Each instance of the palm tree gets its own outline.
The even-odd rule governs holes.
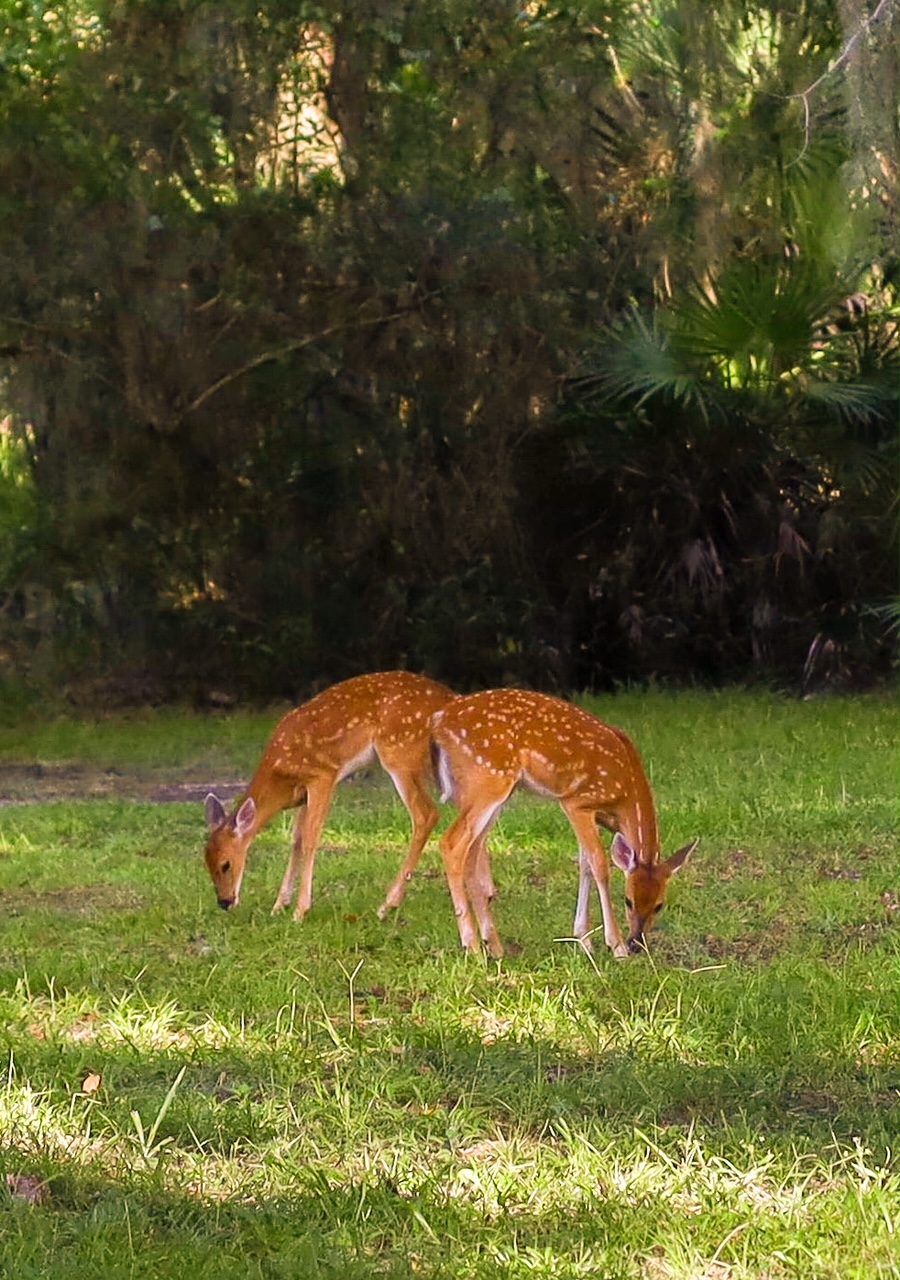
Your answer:
[[[811,671],[825,654],[872,655],[887,635],[876,611],[896,589],[896,266],[879,224],[882,203],[852,185],[859,135],[848,127],[842,83],[828,68],[845,57],[846,37],[836,7],[827,3],[701,6],[686,0],[646,0],[640,16],[625,13],[610,37],[610,55],[635,108],[606,122],[607,148],[632,157],[631,178],[656,193],[635,251],[654,261],[655,287],[586,338],[569,379],[558,427],[567,443],[568,504],[558,535],[593,571],[581,623],[581,646],[639,673],[693,663],[717,675],[757,666]],[[603,483],[603,512],[596,512],[599,481]],[[645,155],[643,180],[633,158]]]
[[[896,580],[896,314],[873,285],[847,296],[848,280],[797,257],[778,262],[736,261],[702,287],[695,284],[650,317],[634,312],[606,333],[570,383],[566,417],[578,440],[577,464],[613,490],[608,521],[590,531],[591,556],[606,566],[616,563],[621,580],[604,590],[635,650],[659,665],[668,642],[669,657],[698,649],[715,675],[747,663],[801,670],[811,655],[859,654],[862,640],[870,658],[877,643],[877,611]]]

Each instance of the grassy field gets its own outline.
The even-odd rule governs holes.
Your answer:
[[[522,795],[506,809],[491,841],[499,893],[494,915],[510,954],[502,962],[464,958],[434,844],[398,915],[382,925],[374,911],[404,852],[407,815],[381,777],[363,778],[340,788],[317,864],[313,910],[302,925],[269,914],[288,853],[288,819],[276,819],[252,847],[240,909],[220,913],[202,863],[204,783],[246,779],[276,715],[199,716],[159,711],[83,724],[56,719],[0,726],[0,796],[16,802],[0,805],[0,1004],[4,1066],[0,1097],[0,1275],[27,1277],[267,1278],[456,1277],[736,1280],[746,1277],[864,1280],[897,1275],[897,702],[884,695],[797,702],[738,690],[717,694],[628,693],[589,704],[636,739],[656,789],[666,852],[699,834],[702,845],[674,885],[649,955],[617,963],[601,945],[592,961],[569,941],[576,886],[573,840],[556,806]]]

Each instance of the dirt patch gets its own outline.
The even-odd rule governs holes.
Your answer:
[[[202,803],[210,792],[214,792],[222,800],[228,800],[242,793],[246,784],[242,782],[233,781],[218,781],[214,780],[179,784],[163,783],[156,786],[148,798],[153,803],[192,802]]]
[[[86,917],[99,912],[135,910],[143,906],[143,898],[128,886],[100,884],[92,886],[36,891],[21,889],[0,892],[0,908],[4,915],[13,917],[37,911],[42,911]]]
[[[209,791],[213,791],[225,801],[241,793],[245,785],[245,781],[234,779],[213,779],[197,777],[186,781],[173,782],[158,770],[121,770],[114,768],[99,768],[78,764],[0,763],[0,805],[43,803],[60,800],[123,799],[156,803],[202,803]]]

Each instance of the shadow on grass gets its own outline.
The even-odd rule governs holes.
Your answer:
[[[279,1141],[295,1119],[339,1133],[359,1123],[386,1144],[418,1134],[423,1141],[453,1145],[482,1131],[514,1131],[535,1137],[582,1128],[613,1138],[643,1130],[701,1130],[706,1144],[726,1150],[737,1138],[759,1136],[775,1146],[816,1153],[832,1142],[858,1142],[875,1151],[893,1147],[897,1120],[897,1061],[868,1062],[817,1055],[804,1045],[778,1057],[777,1044],[761,1036],[756,1053],[748,1048],[740,1061],[714,1064],[687,1061],[684,1052],[605,1047],[587,1055],[545,1038],[486,1041],[476,1033],[377,1017],[371,1033],[362,1022],[351,1030],[333,1018],[329,1037],[320,1030],[270,1048],[262,1036],[252,1047],[233,1043],[220,1048],[194,1041],[191,1032],[174,1032],[172,1048],[144,1050],[130,1044],[93,1043],[90,1020],[55,1036],[31,1025],[6,1035],[6,1049],[18,1078],[27,1080],[34,1091],[77,1095],[85,1074],[102,1071],[103,1091],[89,1107],[99,1107],[92,1127],[102,1134],[102,1120],[125,1131],[135,1110],[149,1129],[177,1073],[185,1066],[184,1080],[159,1130],[159,1139],[228,1156],[246,1145]]]
[[[307,1021],[297,1036],[254,1030],[254,1039],[213,1046],[177,1027],[165,1049],[94,1037],[90,990],[69,994],[76,1017],[33,1026],[24,1019],[7,1027],[8,1093],[27,1080],[34,1110],[7,1127],[0,1144],[0,1174],[38,1176],[47,1191],[42,1204],[24,1203],[7,1189],[0,1270],[21,1277],[131,1278],[331,1277],[505,1277],[520,1273],[629,1276],[675,1231],[721,1242],[735,1223],[735,1201],[704,1206],[702,1224],[664,1196],[647,1213],[647,1190],[588,1177],[579,1150],[595,1149],[597,1168],[639,1168],[647,1156],[662,1179],[684,1177],[686,1145],[697,1140],[706,1161],[755,1161],[765,1149],[779,1153],[780,1176],[805,1182],[795,1163],[854,1146],[882,1154],[896,1136],[896,1067],[817,1055],[812,1040],[779,1046],[780,1008],[798,995],[775,973],[758,987],[764,1008],[747,1028],[757,1041],[727,1065],[691,1060],[684,1047],[650,1043],[576,1051],[547,1034],[514,1039],[441,1024],[440,1014],[387,992],[365,999],[366,1018]],[[763,1259],[780,1243],[765,1234],[778,1228],[778,1215],[761,1215],[749,1230]],[[516,1160],[560,1187],[529,1202]],[[553,1271],[553,1261],[588,1256],[591,1270]],[[157,1119],[155,1157],[143,1157],[138,1147]],[[81,1090],[86,1072],[102,1071],[102,1085],[89,1097]],[[54,1103],[54,1116],[40,1124],[42,1102]],[[183,1077],[167,1111],[163,1106],[182,1067]],[[600,998],[588,988],[585,1016]]]
[[[591,1256],[592,1270],[566,1270],[565,1274],[633,1275],[632,1258],[653,1249],[666,1214],[649,1217],[643,1204],[631,1203],[599,1186],[582,1203],[557,1213],[505,1213],[502,1204],[489,1208],[477,1198],[451,1194],[439,1176],[414,1188],[398,1185],[388,1176],[368,1174],[349,1188],[337,1185],[320,1169],[299,1172],[292,1193],[252,1202],[236,1197],[221,1201],[205,1199],[193,1191],[171,1191],[155,1185],[152,1178],[129,1181],[74,1169],[62,1161],[46,1169],[45,1201],[38,1209],[7,1199],[0,1262],[14,1254],[17,1277],[79,1277],[83,1280],[172,1276],[228,1280],[232,1277],[290,1277],[294,1280],[353,1280],[375,1276],[393,1278],[425,1275],[435,1280],[466,1275],[509,1277],[514,1258],[530,1273],[535,1259],[564,1263]],[[563,1275],[554,1267],[539,1274]]]

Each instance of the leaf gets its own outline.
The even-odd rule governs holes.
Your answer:
[[[612,327],[600,352],[597,366],[582,382],[583,390],[605,399],[630,401],[638,408],[653,397],[662,397],[686,404],[694,403],[705,414],[701,383],[687,363],[680,364],[673,353],[667,336],[654,320],[648,324],[636,310],[629,317]]]
[[[89,1072],[83,1079],[81,1087],[83,1093],[88,1094],[92,1094],[98,1091],[102,1082],[102,1075],[98,1072]]]

